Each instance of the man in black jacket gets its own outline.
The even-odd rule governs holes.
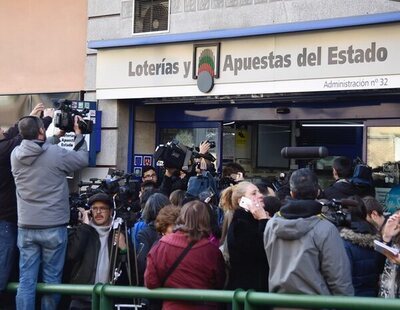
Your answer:
[[[109,274],[114,274],[111,270],[113,261],[111,261],[110,254],[113,248],[114,244],[118,244],[117,266],[126,256],[127,247],[125,237],[123,233],[116,235],[117,240],[113,240],[113,220],[112,216],[113,208],[113,202],[106,193],[99,193],[90,197],[88,202],[90,210],[80,210],[82,215],[82,224],[71,228],[68,234],[68,245],[66,261],[64,273],[67,277],[66,282],[73,284],[84,284],[107,283],[113,282]],[[91,301],[89,297],[83,297],[73,296],[71,302],[70,309],[91,309]],[[126,278],[128,270],[123,270],[124,276]],[[118,281],[123,283],[123,277]]]
[[[354,186],[350,181],[351,176],[352,177],[353,173],[352,160],[346,157],[342,156],[337,158],[333,161],[332,168],[333,176],[336,181],[332,185],[325,189],[323,197],[330,200],[335,199],[339,200],[345,198],[352,196],[357,194],[357,190]]]
[[[18,122],[14,126],[5,131],[0,128],[0,292],[4,290],[8,282],[13,265],[17,251],[16,242],[17,244],[17,211],[16,192],[14,179],[12,175],[11,168],[10,156],[15,147],[21,143],[22,137],[19,133],[18,126]],[[52,121],[53,109],[45,109],[43,103],[38,103],[29,115],[40,117],[43,112],[44,114],[43,122],[46,128],[49,126]],[[4,304],[1,300],[0,304]]]

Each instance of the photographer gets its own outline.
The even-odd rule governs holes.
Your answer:
[[[148,182],[152,181],[155,185],[156,188],[158,184],[158,179],[157,175],[156,170],[153,166],[144,166],[142,172],[142,183]]]
[[[106,193],[97,193],[89,198],[88,203],[90,210],[85,210],[80,207],[81,217],[81,224],[70,229],[68,233],[68,247],[64,274],[68,277],[67,282],[73,284],[85,284],[106,283],[110,282],[110,266],[111,264],[109,256],[114,242],[118,243],[119,253],[119,260],[126,258],[127,245],[124,234],[120,233],[117,240],[113,240],[112,225],[113,202]],[[73,296],[69,309],[91,309],[91,301],[90,297],[83,297]],[[125,276],[127,271],[124,271]]]
[[[80,118],[75,116],[74,129],[76,136],[75,147],[77,151],[70,151],[49,143],[46,139],[45,127],[41,119],[36,116],[26,116],[19,120],[18,129],[23,139],[20,146],[15,147],[11,155],[11,164],[16,186],[18,219],[18,247],[20,251],[20,281],[16,297],[17,309],[31,309],[35,303],[36,287],[39,267],[41,264],[42,278],[44,283],[60,284],[64,262],[67,240],[67,225],[70,215],[68,186],[66,176],[70,173],[88,165],[88,156],[87,147],[78,124]],[[42,309],[56,309],[60,296],[56,294],[42,296]]]
[[[18,126],[18,122],[14,126],[5,131],[0,128],[0,199],[1,203],[0,212],[0,292],[4,290],[9,280],[10,273],[14,266],[13,265],[17,250],[17,204],[14,179],[12,175],[10,157],[12,150],[21,143],[22,137],[19,133]],[[30,113],[31,116],[39,116],[43,113],[43,122],[46,129],[52,121],[53,109],[45,109],[43,103],[38,103]],[[0,303],[4,305],[4,303],[0,298]]]
[[[191,169],[192,173],[187,173],[178,168],[165,166],[165,173],[163,177],[162,182],[160,186],[160,191],[169,197],[169,196],[173,191],[178,189],[185,190],[187,189],[187,184],[190,177],[195,174],[194,169]],[[209,141],[203,141],[200,145],[198,154],[201,156],[206,154],[209,152],[211,144]]]

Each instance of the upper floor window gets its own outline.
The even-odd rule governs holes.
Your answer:
[[[169,0],[135,0],[133,8],[133,34],[164,31],[167,31],[169,27]]]

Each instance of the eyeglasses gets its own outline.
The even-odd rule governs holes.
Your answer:
[[[105,213],[105,212],[110,210],[110,208],[106,207],[92,207],[91,209],[93,213]]]
[[[146,179],[151,179],[149,178],[153,179],[156,178],[157,175],[155,174],[152,174],[148,175],[144,175],[143,178]]]

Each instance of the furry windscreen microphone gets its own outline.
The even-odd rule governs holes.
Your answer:
[[[328,150],[327,148],[323,146],[318,146],[320,147],[286,147],[281,150],[281,156],[284,158],[290,158],[288,159],[295,158],[303,159],[318,158],[323,158],[328,156]]]

